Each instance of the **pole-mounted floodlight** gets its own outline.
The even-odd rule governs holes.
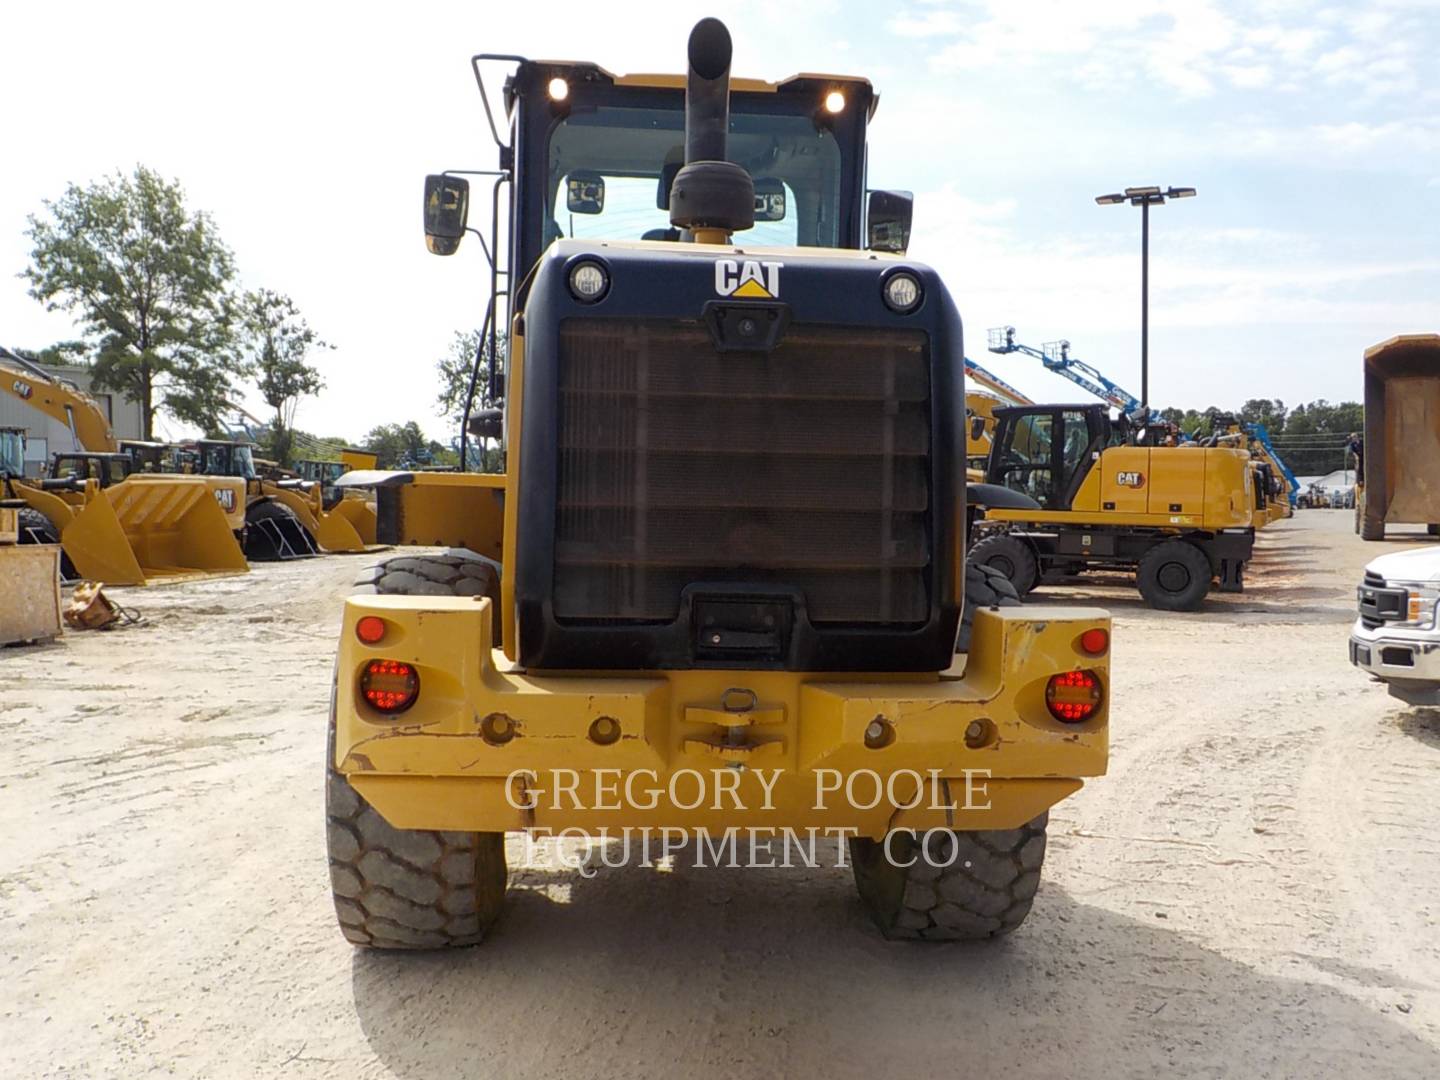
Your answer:
[[[1141,407],[1146,416],[1149,410],[1148,370],[1148,212],[1151,205],[1161,205],[1168,199],[1188,198],[1197,195],[1194,187],[1171,187],[1164,189],[1157,186],[1127,188],[1122,192],[1097,196],[1095,200],[1098,205],[1119,205],[1127,202],[1142,209],[1142,260],[1141,385]]]

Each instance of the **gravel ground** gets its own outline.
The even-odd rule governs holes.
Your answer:
[[[868,926],[846,869],[603,869],[592,878],[540,864],[516,872],[511,907],[486,945],[456,954],[378,955],[353,951],[337,933],[328,890],[321,809],[324,721],[339,602],[363,562],[345,557],[259,568],[248,578],[123,593],[147,617],[143,626],[0,654],[0,961],[0,1076],[594,1077],[1157,1076],[1440,1077],[1440,711],[1404,708],[1346,664],[1345,641],[1361,566],[1398,543],[1361,544],[1344,512],[1310,511],[1264,532],[1245,595],[1218,597],[1197,615],[1148,612],[1126,583],[1040,589],[1041,600],[1103,604],[1116,616],[1112,771],[1052,812],[1049,865],[1031,920],[1011,939],[973,948],[886,943]]]

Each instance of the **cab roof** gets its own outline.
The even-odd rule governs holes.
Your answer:
[[[570,60],[521,60],[521,67],[541,68],[559,75],[569,72],[582,77],[598,77],[617,86],[660,89],[685,89],[686,74],[660,73],[616,74],[593,62]],[[807,72],[796,74],[775,82],[743,77],[730,77],[731,92],[777,93],[789,88],[807,85],[826,84],[842,89],[846,86],[863,88],[869,102],[867,118],[872,120],[880,99],[869,79],[857,76]],[[513,107],[513,98],[507,86],[506,102],[507,108]]]

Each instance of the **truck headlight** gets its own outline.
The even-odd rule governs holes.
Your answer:
[[[1428,586],[1406,586],[1408,592],[1406,618],[1400,625],[1411,626],[1421,629],[1433,629],[1436,622],[1437,606],[1440,602],[1440,589]]]

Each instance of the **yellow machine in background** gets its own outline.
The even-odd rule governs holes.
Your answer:
[[[1363,478],[1357,486],[1356,527],[1365,540],[1383,540],[1387,523],[1424,523],[1431,534],[1440,534],[1440,334],[1398,335],[1367,349],[1364,355],[1365,412]]]
[[[1217,580],[1222,591],[1240,591],[1254,539],[1254,473],[1249,452],[1239,448],[1195,446],[1157,447],[1121,444],[1123,435],[1104,405],[1039,405],[1000,409],[986,482],[1028,497],[1032,506],[986,507],[969,559],[1002,572],[1023,596],[1047,573],[1074,574],[1089,569],[1135,569],[1139,589],[1149,605],[1166,610],[1196,610]]]
[[[66,571],[112,584],[138,585],[179,578],[244,572],[248,568],[240,547],[226,524],[222,503],[237,499],[237,486],[175,477],[130,477],[127,459],[118,454],[118,445],[100,404],[83,391],[6,350],[0,356],[0,389],[68,426],[76,443],[75,451],[57,454],[49,477],[39,480],[6,479],[7,495],[27,503],[21,526],[21,541],[58,543],[64,550]]]

